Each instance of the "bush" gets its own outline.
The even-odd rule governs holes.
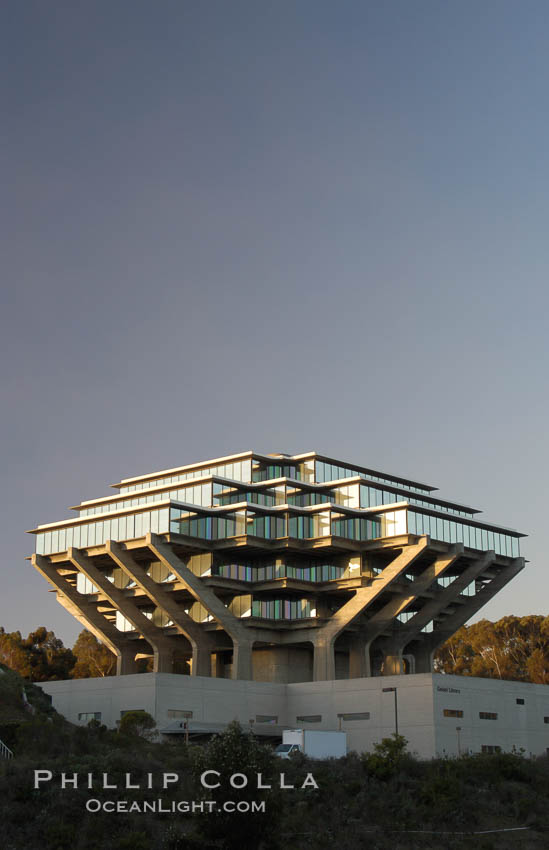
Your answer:
[[[119,730],[121,734],[129,736],[136,736],[150,740],[154,739],[156,732],[156,724],[153,717],[147,711],[134,710],[125,713],[119,722]]]

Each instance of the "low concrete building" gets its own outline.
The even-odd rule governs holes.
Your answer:
[[[522,751],[527,755],[543,755],[549,753],[549,686],[436,674],[359,678],[315,682],[281,683],[217,679],[213,677],[193,677],[159,673],[51,682],[40,685],[52,698],[54,707],[71,722],[85,724],[94,718],[112,728],[127,710],[143,709],[154,717],[161,733],[178,736],[188,730],[190,736],[219,731],[234,719],[257,734],[277,740],[285,727],[347,731],[348,748],[359,752],[371,750],[376,742],[398,730],[409,741],[409,750],[421,758],[485,752]]]

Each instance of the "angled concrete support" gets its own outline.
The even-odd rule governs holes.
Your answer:
[[[96,638],[107,646],[117,658],[117,675],[136,673],[135,655],[136,651],[135,646],[117,630],[113,624],[97,610],[96,606],[77,591],[69,581],[57,571],[55,567],[46,557],[34,554],[32,558],[32,565],[56,588],[58,601],[90,631]]]
[[[394,597],[378,612],[371,617],[365,630],[365,651],[367,675],[371,675],[370,664],[370,648],[373,641],[381,634],[388,629],[392,629],[396,617],[406,609],[419,596],[427,591],[434,581],[445,573],[448,569],[463,553],[464,548],[462,543],[457,543],[450,546],[447,553],[442,554],[418,576],[410,586],[409,591]],[[404,662],[402,658],[402,648],[398,648],[393,655],[387,655],[384,667],[384,674],[393,675],[404,672]]]
[[[407,623],[402,625],[382,644],[386,657],[391,659],[388,665],[389,670],[395,665],[393,658],[401,658],[407,644],[420,635],[423,628],[452,603],[460,593],[495,561],[496,555],[494,551],[490,550],[482,555],[467,568],[446,588],[437,594],[434,599],[428,601]],[[416,661],[416,672],[429,672],[425,670],[419,670]],[[425,658],[422,659],[422,667],[425,663]]]
[[[513,579],[525,566],[525,558],[516,558],[511,563],[504,567],[477,593],[462,603],[456,603],[456,611],[444,619],[440,625],[435,627],[434,631],[426,636],[426,644],[429,648],[432,655],[438,647],[451,637],[454,633],[470,619],[497,593]]]
[[[415,672],[431,672],[433,655],[437,648],[465,623],[515,576],[524,568],[524,559],[520,558],[516,559],[497,573],[483,589],[466,601],[457,597],[473,581],[493,564],[496,558],[495,552],[491,550],[484,554],[447,588],[434,599],[427,603],[404,627],[399,629],[385,642],[386,662],[383,668],[391,669],[395,664],[394,658],[401,658],[406,646],[413,640],[421,639],[421,643],[413,650],[416,661]],[[457,609],[442,621],[431,633],[421,635],[421,630],[435,617],[442,615],[445,609],[451,606]]]
[[[210,658],[213,647],[213,642],[210,635],[201,629],[200,625],[185,613],[170,593],[153,580],[142,566],[138,564],[122,544],[114,541],[107,541],[106,548],[113,561],[138,585],[155,605],[167,614],[181,634],[185,636],[192,646],[192,653],[191,676],[211,676],[211,663]]]
[[[152,646],[154,662],[153,671],[171,673],[173,669],[173,655],[178,646],[172,639],[164,635],[161,630],[152,623],[123,591],[115,587],[95,565],[91,559],[81,551],[71,547],[68,551],[68,558],[104,595],[122,614],[147,641]]]
[[[351,623],[383,592],[419,557],[424,553],[428,546],[430,540],[426,537],[422,537],[415,545],[405,547],[401,553],[373,580],[370,586],[357,589],[353,597],[334,614],[329,622],[317,630],[313,638],[314,652],[314,660],[313,677],[315,681],[335,679],[335,667],[334,644],[338,635]]]
[[[453,544],[449,552],[438,556],[434,562],[417,577],[405,592],[394,597],[378,612],[369,619],[365,636],[369,643],[393,624],[396,617],[421,595],[426,592],[435,580],[445,573],[448,569],[460,556],[463,552],[463,543]]]
[[[233,641],[233,663],[232,678],[252,680],[252,647],[256,636],[254,631],[245,627],[241,621],[234,616],[214,592],[197,576],[192,573],[186,565],[158,535],[148,534],[146,538],[147,544],[151,552],[178,577],[191,595],[205,607]]]

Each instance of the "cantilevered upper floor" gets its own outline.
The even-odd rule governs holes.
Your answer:
[[[500,554],[518,557],[520,533],[479,519],[477,509],[434,496],[434,487],[405,478],[342,462],[314,452],[297,455],[265,455],[250,451],[238,454],[126,479],[112,486],[120,492],[113,495],[85,501],[73,507],[78,517],[41,525],[31,530],[36,536],[36,552],[41,555],[62,552],[71,546],[84,547],[99,545],[110,539],[120,541],[135,539],[148,532],[177,534],[212,541],[245,536],[262,540],[338,538],[358,542],[406,533],[427,534],[434,539],[452,543],[461,542],[466,546],[480,550],[492,549]]]

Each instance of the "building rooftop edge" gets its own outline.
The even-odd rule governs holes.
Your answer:
[[[180,472],[232,461],[243,458],[253,457],[270,462],[277,460],[284,461],[298,461],[310,458],[316,458],[349,468],[358,470],[372,475],[379,476],[430,491],[438,490],[439,488],[418,481],[414,479],[388,473],[358,464],[344,461],[316,451],[311,451],[293,455],[279,454],[266,454],[252,450],[205,460],[199,462],[188,464],[173,468],[166,469],[122,479],[119,483],[109,485],[115,489],[119,487],[138,482],[171,475]]]

